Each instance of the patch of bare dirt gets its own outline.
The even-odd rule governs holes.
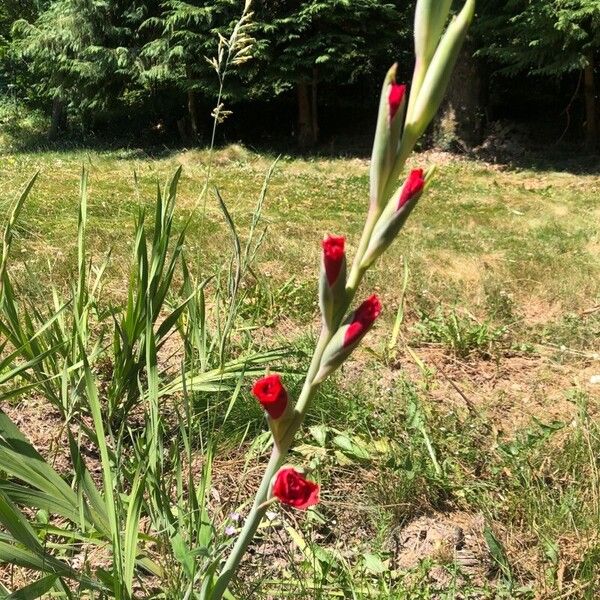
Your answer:
[[[67,436],[63,420],[58,410],[40,397],[33,396],[22,400],[18,405],[1,407],[4,411],[34,447],[59,473],[64,474],[71,472],[71,463]]]
[[[542,325],[557,320],[564,311],[558,302],[550,302],[537,297],[535,300],[530,299],[526,302],[520,302],[520,313],[523,319],[524,324],[532,326],[537,325]]]
[[[438,513],[418,517],[393,533],[391,541],[392,561],[393,569],[414,569],[427,559],[431,560],[434,566],[429,570],[429,577],[433,583],[442,587],[451,584],[451,576],[443,566],[455,565],[477,585],[483,585],[492,575],[492,563],[484,537],[484,520],[482,515],[462,512]]]
[[[592,417],[600,411],[600,385],[594,383],[594,376],[600,374],[600,361],[594,355],[584,356],[574,355],[562,363],[555,360],[558,349],[540,347],[540,352],[535,354],[506,354],[490,359],[472,357],[463,361],[440,347],[423,346],[411,349],[416,359],[407,351],[400,353],[388,366],[377,369],[375,382],[372,369],[365,371],[364,360],[351,360],[343,366],[343,385],[353,387],[357,382],[371,381],[375,388],[373,393],[391,392],[403,377],[418,383],[428,378],[427,394],[430,400],[443,408],[465,410],[482,414],[499,433],[509,435],[530,425],[533,417],[545,423],[556,421],[571,422],[577,415],[578,407],[569,398],[569,392],[575,389],[586,393],[590,399],[589,408]],[[426,377],[417,360],[431,373]]]
[[[528,426],[534,417],[544,422],[559,421],[570,422],[577,414],[577,406],[568,399],[568,391],[575,388],[587,391],[593,399],[596,391],[590,383],[590,378],[599,368],[598,362],[590,360],[561,364],[544,356],[534,355],[521,355],[503,356],[498,361],[486,360],[461,361],[437,349],[421,349],[414,350],[424,363],[433,369],[436,377],[430,393],[432,400],[452,406],[461,405],[483,412],[500,432],[508,434]],[[416,376],[418,369],[410,359],[404,361],[405,368]],[[589,406],[592,412],[598,410],[593,406]]]

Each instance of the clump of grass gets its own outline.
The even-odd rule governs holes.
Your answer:
[[[558,349],[585,351],[593,352],[598,350],[598,339],[600,339],[600,312],[588,314],[566,313],[558,319],[544,324],[534,329],[533,338],[537,341],[554,346]]]
[[[4,402],[34,391],[56,408],[62,420],[72,467],[66,482],[33,447],[4,412],[0,411],[0,460],[3,470],[0,480],[0,524],[5,531],[0,544],[0,560],[42,572],[37,589],[65,595],[76,586],[123,599],[131,597],[134,584],[152,598],[155,577],[170,598],[183,598],[196,586],[198,578],[215,564],[229,543],[208,513],[208,493],[211,483],[212,450],[233,427],[224,425],[239,399],[244,379],[263,372],[265,363],[273,364],[286,353],[281,350],[256,349],[248,337],[243,347],[235,335],[239,322],[239,291],[255,257],[262,195],[248,237],[243,243],[225,204],[221,205],[233,239],[231,263],[217,273],[222,284],[213,288],[215,298],[207,299],[207,279],[199,279],[184,258],[186,226],[174,228],[179,170],[163,190],[158,190],[152,223],[141,210],[134,225],[126,297],[121,303],[103,298],[105,272],[111,256],[95,261],[88,250],[88,173],[82,173],[76,237],[77,263],[75,283],[65,294],[54,286],[46,306],[30,303],[10,265],[14,228],[35,182],[34,176],[16,202],[4,232],[0,260],[0,402]],[[83,548],[86,555],[98,544],[106,548],[108,568],[100,568],[85,557],[82,570],[72,570],[67,562]],[[26,515],[28,510],[44,510],[51,518],[30,522]],[[42,547],[38,539],[51,535],[62,542],[56,547]],[[203,460],[199,478],[191,468],[199,452]],[[101,484],[92,477],[90,461],[101,475]],[[175,368],[165,364],[175,353]],[[143,532],[138,528],[141,521],[149,524]]]
[[[439,308],[431,315],[421,314],[419,321],[414,325],[419,341],[438,344],[448,349],[456,356],[463,359],[475,354],[487,358],[497,355],[498,349],[507,332],[507,327],[494,327],[488,321],[480,322],[470,315],[465,315],[455,309],[447,312]]]
[[[313,299],[316,293],[315,286],[307,283],[300,283],[294,275],[280,284],[265,276],[258,276],[245,290],[240,312],[240,316],[254,322],[259,322],[266,327],[270,327],[276,324],[280,319],[285,318],[292,320],[296,323],[307,323],[313,317],[315,308]]]

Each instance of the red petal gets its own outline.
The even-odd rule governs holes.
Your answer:
[[[399,198],[397,208],[399,209],[422,191],[425,184],[423,169],[414,169],[409,174],[402,188]]]
[[[279,375],[275,374],[260,379],[255,382],[252,388],[252,394],[256,397],[272,419],[277,419],[284,413],[287,406],[288,400],[287,392],[282,383]]]
[[[398,111],[403,100],[406,92],[406,85],[397,84],[395,82],[390,85],[390,90],[388,95],[388,99],[389,111],[390,120],[393,120]]]
[[[343,345],[347,346],[358,340],[374,322],[381,312],[382,306],[378,297],[374,294],[365,300],[355,311],[352,321],[345,332]]]
[[[330,286],[334,284],[338,277],[342,266],[345,254],[345,237],[341,236],[335,236],[329,235],[322,242],[324,264],[327,280]]]
[[[282,469],[277,473],[273,487],[273,495],[282,503],[292,506],[301,510],[305,510],[319,501],[319,496],[320,486],[312,481],[308,480],[299,472],[295,469],[290,467]]]

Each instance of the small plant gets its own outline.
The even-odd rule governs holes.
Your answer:
[[[423,315],[415,327],[421,341],[439,344],[449,349],[457,356],[464,359],[475,353],[488,357],[495,355],[497,346],[506,333],[506,327],[496,328],[487,322],[480,323],[470,316],[462,316],[455,309],[448,313],[438,308],[432,316]]]

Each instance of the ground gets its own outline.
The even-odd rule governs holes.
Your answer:
[[[360,351],[322,390],[292,457],[311,466],[321,481],[323,502],[307,515],[278,510],[267,535],[260,535],[243,568],[242,597],[281,597],[440,598],[469,597],[593,598],[599,580],[597,522],[600,517],[599,434],[595,421],[600,399],[600,175],[579,170],[575,162],[554,166],[501,166],[442,153],[421,153],[412,158],[411,166],[436,167],[433,182],[393,247],[363,282],[362,294],[379,293],[385,314]],[[251,228],[261,188],[274,159],[234,145],[210,155],[206,151],[170,152],[155,157],[136,150],[6,154],[0,160],[0,207],[6,210],[26,181],[39,169],[39,178],[18,222],[10,269],[24,296],[40,304],[52,289],[69,290],[76,274],[78,189],[82,167],[89,171],[89,244],[91,263],[97,266],[112,248],[104,288],[109,304],[125,301],[135,216],[141,206],[152,214],[156,185],[183,166],[176,207],[176,230],[189,220],[185,254],[200,278],[227,271],[232,239],[213,191],[218,188],[244,240]],[[279,158],[270,177],[258,229],[267,228],[245,286],[235,335],[258,347],[284,346],[307,353],[317,332],[316,279],[321,237],[328,232],[347,235],[350,253],[357,243],[367,205],[368,161],[354,158]],[[231,486],[252,490],[262,458],[248,455],[247,419],[257,433],[263,427],[260,414],[248,408],[220,438],[211,503],[223,520],[244,494],[231,493]],[[3,407],[42,453],[68,472],[59,413],[49,412],[43,398],[31,394]],[[177,357],[182,344],[174,338],[163,352],[164,366],[177,370],[165,357]],[[209,162],[212,182],[204,194]],[[245,390],[242,401],[250,407],[252,400]],[[400,326],[397,336],[391,333],[395,320]],[[301,378],[289,375],[296,388]],[[10,584],[10,569],[1,579]]]

